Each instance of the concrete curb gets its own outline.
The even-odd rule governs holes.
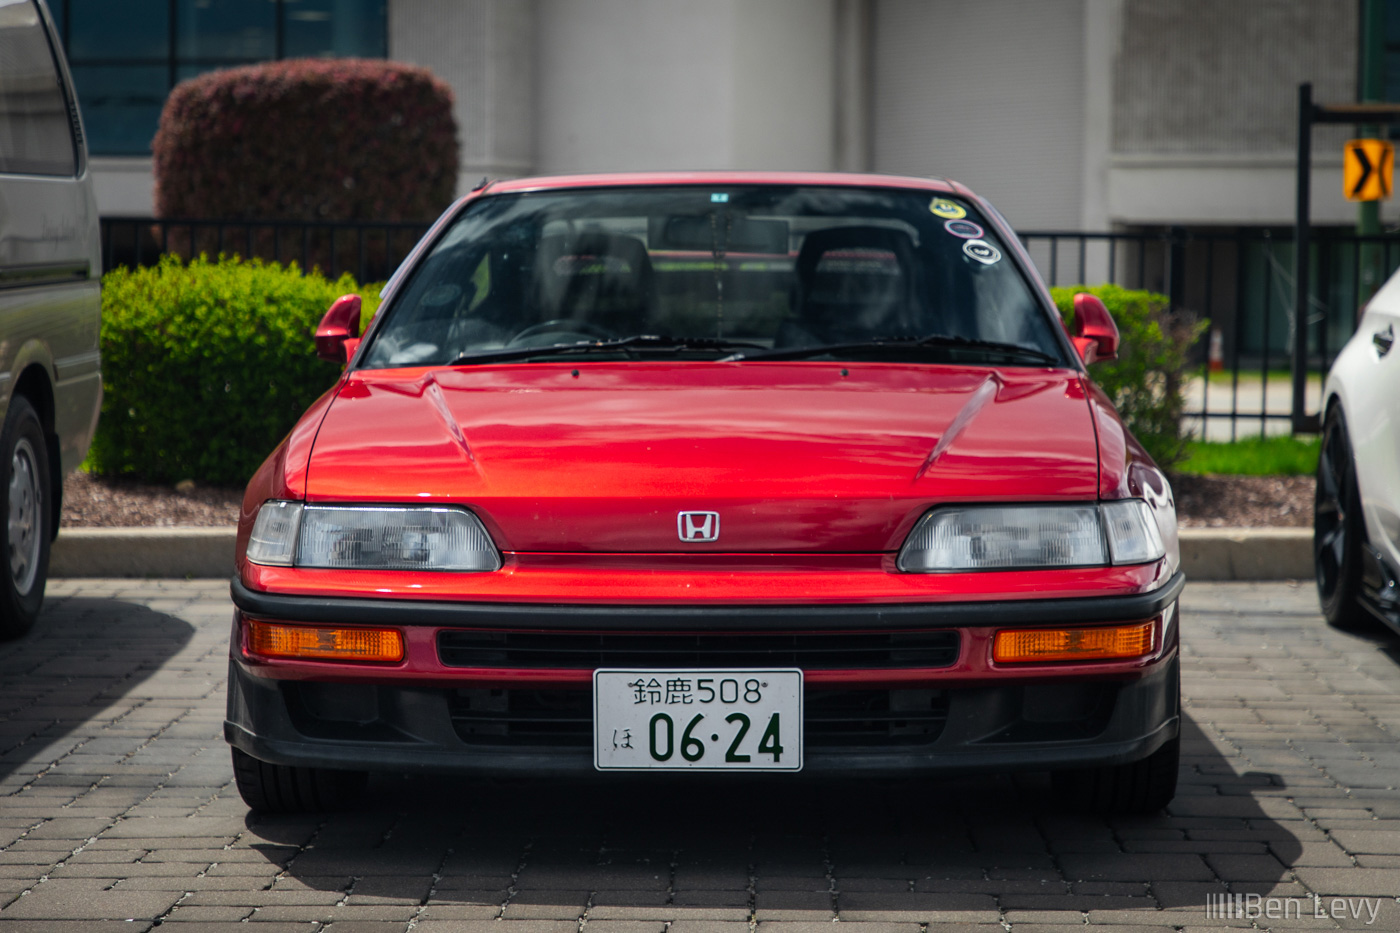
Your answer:
[[[82,577],[227,578],[233,574],[235,528],[178,526],[149,528],[65,528],[54,543],[50,564],[51,578]],[[1268,580],[1313,578],[1311,530],[1305,528],[1192,528],[1180,530],[1182,566],[1190,580]]]
[[[73,528],[62,530],[51,548],[50,578],[95,577],[200,578],[229,578],[233,575],[236,529],[229,527],[172,527]]]
[[[1314,578],[1311,528],[1184,528],[1179,531],[1182,566],[1189,580],[1273,580]]]

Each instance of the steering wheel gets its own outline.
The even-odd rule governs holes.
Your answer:
[[[617,339],[615,334],[597,325],[584,321],[564,319],[552,319],[527,327],[516,334],[508,341],[507,346],[531,346],[530,338],[545,334],[552,334],[558,337],[571,335],[599,340]],[[548,343],[562,343],[567,341],[554,339]]]

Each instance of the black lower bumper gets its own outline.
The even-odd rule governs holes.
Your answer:
[[[1042,684],[1006,684],[915,690],[806,689],[806,773],[878,775],[1062,769],[1121,764],[1144,758],[1179,734],[1179,682],[1178,657],[1174,654],[1136,680]],[[590,724],[575,713],[590,706],[589,690],[497,691],[390,685],[326,684],[275,680],[254,676],[236,662],[231,662],[226,740],[255,758],[276,764],[378,771],[556,775],[594,774]],[[484,730],[471,715],[473,702],[501,710]],[[554,709],[550,735],[538,739],[539,708]],[[509,728],[511,706],[518,707],[520,728]]]
[[[235,580],[232,597],[241,611],[263,618],[489,629],[646,631],[920,630],[1014,624],[1025,625],[1127,621],[1165,614],[1167,655],[1138,676],[1086,678],[1048,683],[998,676],[995,683],[930,679],[895,689],[806,684],[804,700],[804,771],[820,774],[882,774],[1065,769],[1130,763],[1151,754],[1179,732],[1179,679],[1175,609],[1185,579],[1179,574],[1153,592],[1120,597],[1001,601],[983,604],[768,607],[611,607],[454,604],[277,596],[250,591]],[[480,689],[480,685],[444,686],[437,682],[326,683],[258,677],[235,658],[230,667],[226,740],[249,755],[274,764],[381,771],[577,775],[594,772],[590,687]]]

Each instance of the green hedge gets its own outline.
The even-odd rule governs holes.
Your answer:
[[[365,320],[378,306],[378,286],[361,288],[348,275],[331,282],[317,273],[303,274],[297,267],[225,258],[216,263],[202,257],[187,264],[167,255],[156,268],[118,268],[104,275],[101,345],[105,391],[100,421],[87,463],[96,473],[129,475],[160,483],[190,478],[213,484],[243,485],[313,400],[334,383],[339,367],[315,357],[314,330],[330,303],[339,295],[356,292],[363,296]]]
[[[1161,467],[1169,469],[1185,456],[1188,438],[1179,425],[1184,405],[1184,378],[1189,366],[1188,352],[1209,326],[1190,311],[1171,310],[1167,297],[1154,292],[1129,290],[1115,285],[1052,287],[1051,294],[1066,324],[1073,322],[1073,296],[1084,291],[1100,298],[1116,321],[1121,337],[1118,360],[1092,365],[1091,376],[1114,403],[1127,426]]]

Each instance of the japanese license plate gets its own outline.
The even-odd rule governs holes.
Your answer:
[[[799,771],[803,762],[803,674],[799,669],[731,670],[636,670],[602,669],[593,671],[595,768],[608,770]]]

